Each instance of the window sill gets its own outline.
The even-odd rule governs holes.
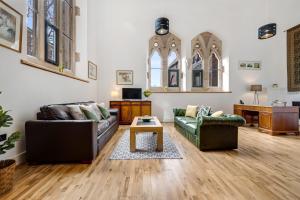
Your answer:
[[[89,83],[89,81],[88,80],[82,79],[71,74],[69,74],[65,72],[60,72],[51,68],[41,65],[43,64],[38,64],[34,62],[22,59],[21,60],[21,64],[22,64],[35,68],[46,71],[56,74],[70,78],[80,81],[87,83]]]
[[[173,91],[175,92],[171,91],[152,91],[153,94],[158,93],[158,94],[161,93],[180,93],[187,94],[202,93],[232,93],[232,91]]]

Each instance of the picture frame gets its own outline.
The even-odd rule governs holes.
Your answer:
[[[9,5],[2,1],[0,1],[0,46],[7,48],[16,52],[21,53],[22,47],[22,41],[23,21],[23,15]]]
[[[51,24],[47,21],[45,19],[45,61],[51,64],[58,66],[59,64],[59,35],[58,30],[55,26]],[[51,33],[51,37],[50,35]]]
[[[261,70],[261,61],[239,61],[239,69],[242,70]]]
[[[133,85],[133,70],[117,70],[116,73],[116,84],[119,85]]]
[[[97,65],[90,61],[88,61],[88,78],[95,80],[97,80]]]

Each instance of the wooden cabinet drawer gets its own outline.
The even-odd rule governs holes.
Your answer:
[[[259,117],[259,127],[265,129],[272,129],[272,113],[268,113],[260,112]]]

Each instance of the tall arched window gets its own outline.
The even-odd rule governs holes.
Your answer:
[[[148,88],[154,91],[162,91],[166,92],[171,91],[180,91],[181,81],[181,43],[180,39],[171,33],[161,36],[157,35],[153,36],[149,41],[149,55],[147,75],[148,79]],[[158,71],[158,61],[156,60],[160,60],[160,67]],[[158,73],[159,70],[162,73]]]
[[[161,57],[157,51],[154,51],[153,55],[152,56],[150,61],[151,71],[151,87],[161,87],[162,85],[162,61]]]
[[[192,90],[199,91],[223,91],[223,77],[222,54],[222,42],[213,34],[208,32],[204,32],[195,37],[192,41],[192,70],[191,68],[192,78],[191,82],[192,84]]]

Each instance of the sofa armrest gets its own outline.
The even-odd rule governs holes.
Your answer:
[[[97,123],[93,121],[87,120],[37,120],[35,121],[30,121],[26,122],[25,127],[26,142],[27,160],[30,162],[68,162],[79,161],[83,162],[88,161],[92,161],[96,157],[97,153]]]
[[[113,115],[117,116],[119,113],[119,109],[108,109],[108,111],[109,111],[111,115]]]
[[[175,117],[178,116],[185,116],[186,110],[187,109],[175,108],[174,107],[173,112]]]
[[[236,115],[226,115],[219,117],[203,116],[199,118],[198,119],[199,122],[197,123],[201,126],[218,125],[225,125],[238,127],[243,125],[245,124],[245,120],[243,117]]]

